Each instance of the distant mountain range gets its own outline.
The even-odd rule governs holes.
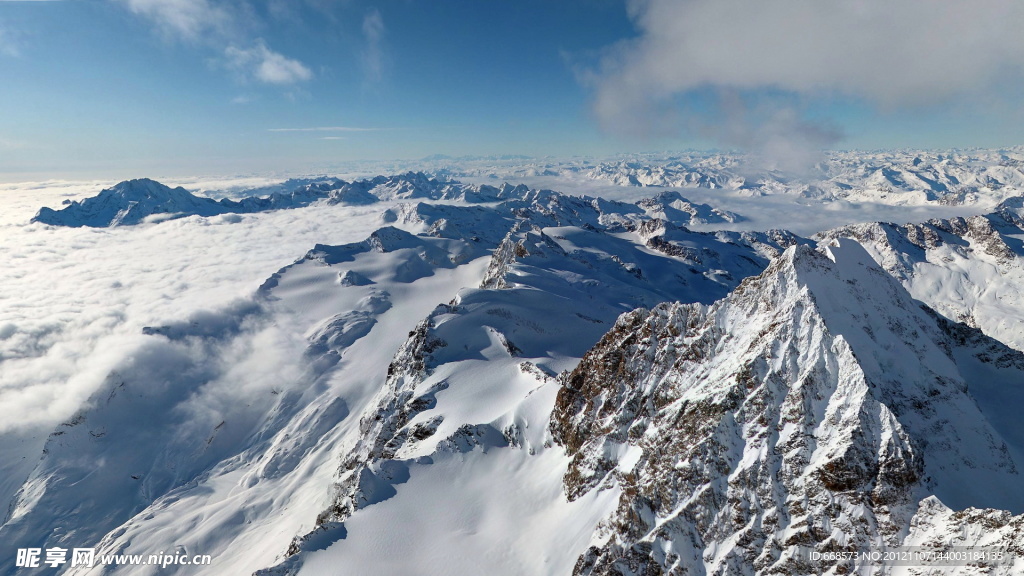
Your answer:
[[[700,188],[727,191],[753,196],[784,194],[823,201],[844,199],[853,202],[874,202],[891,205],[920,205],[935,204],[958,205],[1004,199],[1024,193],[1024,148],[1012,148],[1000,150],[969,150],[935,151],[924,150],[822,153],[820,160],[796,172],[766,167],[769,161],[735,153],[642,154],[609,159],[552,158],[498,162],[494,161],[426,161],[423,169],[455,177],[484,176],[511,180],[541,176],[579,178],[621,186],[644,187]]]
[[[384,201],[414,200],[457,201],[475,204],[508,201],[530,202],[536,199],[562,195],[546,190],[534,190],[522,185],[468,185],[452,180],[434,178],[420,172],[393,176],[383,176],[352,182],[336,179],[290,181],[273,189],[284,188],[293,183],[295,187],[261,196],[250,195],[238,200],[225,199],[217,200],[196,195],[180,187],[171,188],[153,180],[143,179],[124,181],[87,199],[69,202],[63,209],[41,208],[32,221],[51,225],[75,227],[101,227],[130,225],[193,216],[207,217],[225,214],[244,214],[305,207],[320,204],[366,205]],[[617,203],[618,208],[627,220],[646,211],[664,216],[666,210],[672,211],[672,220],[685,223],[734,222],[740,220],[740,216],[704,205],[691,203],[677,193],[668,192],[632,205]],[[603,202],[609,206],[616,203],[587,197],[584,202]]]

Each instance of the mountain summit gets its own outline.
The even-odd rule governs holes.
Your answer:
[[[204,216],[211,216],[226,212],[225,207],[214,200],[196,196],[181,187],[172,188],[150,179],[136,179],[122,182],[101,192],[96,196],[80,202],[73,202],[60,211],[43,207],[32,220],[51,225],[78,227],[83,226],[97,227],[136,224],[153,215],[194,214]]]
[[[853,241],[841,239],[819,251],[800,245],[791,247],[759,276],[744,281],[732,294],[711,306],[672,304],[627,313],[564,381],[551,421],[551,433],[573,458],[563,480],[570,500],[606,486],[621,488],[617,510],[600,524],[589,550],[578,559],[575,574],[650,574],[654,573],[765,574],[850,573],[863,564],[812,553],[885,551],[933,538],[939,547],[977,544],[981,538],[963,517],[953,521],[947,508],[996,508],[1021,513],[1021,429],[999,405],[999,395],[1024,383],[1024,356],[967,327],[944,320],[917,303]],[[924,513],[960,524],[921,529]],[[938,532],[963,534],[954,539],[938,537]],[[995,545],[1010,546],[1014,540],[1006,537]]]

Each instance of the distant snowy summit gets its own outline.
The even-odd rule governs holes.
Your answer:
[[[465,184],[455,180],[430,176],[422,172],[408,172],[400,175],[382,176],[350,182],[336,178],[290,180],[276,186],[250,190],[251,194],[238,200],[226,199],[217,200],[194,194],[181,187],[172,188],[150,179],[127,180],[90,198],[71,202],[62,209],[41,208],[32,221],[50,225],[74,227],[110,227],[162,221],[190,216],[208,217],[226,214],[245,214],[320,205],[365,205],[385,201],[415,200],[438,201],[458,201],[473,204],[505,202],[524,210],[533,204],[551,203],[553,198],[575,198],[581,202],[609,206],[626,221],[634,221],[641,217],[656,217],[681,225],[742,221],[742,216],[706,205],[692,203],[673,191],[632,204],[612,202],[586,197],[571,197],[549,190],[536,190],[523,185],[503,184],[499,186]],[[397,218],[394,211],[389,210],[385,217]],[[266,196],[258,193],[276,190]]]
[[[171,188],[150,179],[137,179],[122,182],[111,188],[103,190],[97,196],[81,201],[74,201],[61,210],[54,210],[47,207],[41,208],[32,221],[53,225],[76,227],[84,226],[100,227],[139,223],[148,217],[158,214],[173,216],[186,213],[209,216],[226,213],[226,206],[209,198],[197,197],[181,187]]]

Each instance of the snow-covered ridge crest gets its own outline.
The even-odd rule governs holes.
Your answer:
[[[551,421],[551,433],[573,459],[564,478],[567,497],[575,499],[604,485],[621,487],[618,509],[602,523],[589,551],[578,559],[575,574],[623,574],[679,571],[714,574],[795,574],[858,571],[854,562],[813,560],[810,551],[876,552],[908,544],[907,533],[914,530],[914,541],[949,546],[916,520],[921,499],[933,526],[937,517],[949,518],[943,504],[959,509],[974,506],[1024,512],[1024,500],[1019,495],[1021,434],[990,407],[993,390],[1017,388],[1024,379],[1022,356],[964,326],[941,320],[923,309],[853,241],[841,239],[819,252],[801,244],[790,248],[757,277],[746,280],[726,298],[710,306],[671,304],[627,313],[564,380]],[[1009,551],[1019,534],[1010,528],[990,544]],[[1005,360],[998,363],[982,348],[998,348]],[[985,513],[960,521],[963,528],[986,517]],[[957,544],[976,544],[980,537],[966,537]],[[970,340],[955,335],[962,330],[973,331]],[[1014,574],[1012,564],[997,573]]]
[[[414,327],[389,364],[385,383],[359,418],[359,439],[342,457],[330,504],[317,514],[314,530],[296,536],[288,550],[289,558],[266,574],[292,574],[327,539],[336,538],[354,513],[372,513],[371,508],[395,495],[411,470],[446,452],[472,450],[476,446],[530,448],[516,423],[500,425],[488,420],[452,420],[447,414],[477,413],[484,407],[447,405],[441,398],[495,385],[488,378],[482,382],[462,370],[476,360],[487,356],[491,371],[512,381],[540,377],[545,386],[553,386],[551,358],[577,358],[621,310],[678,298],[705,298],[710,294],[723,294],[743,276],[762,268],[768,262],[751,243],[780,252],[784,247],[763,234],[750,236],[701,234],[674,227],[672,241],[691,246],[685,256],[660,250],[652,254],[637,249],[643,238],[628,239],[602,231],[603,214],[593,204],[579,198],[540,194],[541,203],[498,205],[493,210],[508,214],[510,229],[493,252],[479,289],[463,289],[451,302],[441,305]],[[314,262],[328,266],[348,263],[354,251],[370,252],[382,243],[372,240],[342,247],[316,246],[298,266]],[[399,233],[422,242],[440,242],[439,229],[429,219],[439,215],[420,203],[416,210],[427,233],[415,237],[386,226],[372,236],[386,239]],[[466,229],[465,218],[477,219],[477,210],[450,206],[443,211],[448,230]],[[494,238],[494,233],[480,232],[473,238]],[[618,220],[608,226],[624,232]],[[561,224],[549,228],[535,223]]]
[[[842,237],[856,238],[880,265],[903,284],[913,297],[924,302],[948,318],[979,328],[987,334],[1020,350],[1024,350],[1024,265],[1024,219],[1022,215],[1023,197],[1008,198],[989,214],[945,219],[934,219],[920,223],[898,224],[879,222],[849,225],[819,233],[814,237],[823,242]]]

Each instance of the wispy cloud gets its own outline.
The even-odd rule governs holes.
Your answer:
[[[18,57],[21,53],[19,43],[15,37],[15,33],[10,30],[4,23],[3,21],[0,21],[0,55],[12,57]],[[0,0],[1,1],[11,1],[9,0]]]
[[[313,77],[312,71],[303,63],[273,50],[260,38],[255,38],[251,31],[259,26],[255,25],[252,7],[245,3],[231,3],[212,0],[114,0],[136,14],[149,20],[161,34],[167,38],[208,45],[219,51],[226,67],[244,79],[275,85],[284,85],[307,81]]]
[[[384,58],[382,45],[385,29],[383,19],[379,11],[375,8],[366,13],[363,20],[362,27],[365,42],[362,57],[367,83],[378,83],[383,78]]]
[[[7,139],[0,136],[0,150],[13,150],[27,147],[25,143],[21,141]]]
[[[0,20],[0,56],[16,57],[20,57],[22,53],[23,39],[17,28],[12,28]],[[18,2],[61,2],[65,0],[0,0],[0,3],[7,2],[11,3]]]
[[[267,130],[271,132],[367,132],[384,130],[383,128],[367,127],[326,126],[324,127],[308,127],[286,128],[272,128]]]
[[[16,44],[10,39],[5,31],[0,27],[0,55],[15,57],[20,55],[20,52]]]
[[[209,34],[221,35],[230,33],[238,24],[238,18],[222,5],[217,5],[207,0],[114,0],[124,5],[131,11],[150,20],[165,35],[192,41]]]

